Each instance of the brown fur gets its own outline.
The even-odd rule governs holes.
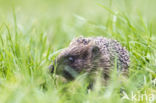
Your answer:
[[[106,77],[109,76],[109,72],[115,67],[115,63],[118,71],[123,73],[126,74],[128,73],[129,61],[129,55],[127,50],[123,47],[122,47],[120,43],[115,40],[108,39],[103,37],[92,37],[86,38],[80,37],[75,39],[70,43],[69,47],[65,48],[59,55],[56,60],[57,62],[57,66],[56,71],[63,72],[65,73],[65,77],[69,77],[67,78],[70,79],[72,78],[71,73],[70,73],[65,70],[64,69],[65,65],[68,68],[70,68],[78,73],[83,72],[81,71],[85,72],[92,73],[90,72],[95,71],[99,68],[102,68]]]

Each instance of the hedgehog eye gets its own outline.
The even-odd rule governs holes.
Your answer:
[[[74,57],[70,57],[72,56],[68,57],[68,61],[71,63],[73,63],[75,61]]]

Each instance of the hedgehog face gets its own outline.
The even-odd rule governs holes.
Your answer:
[[[92,70],[92,68],[96,67],[96,63],[95,62],[99,56],[100,54],[100,52],[99,47],[93,45],[92,43],[84,41],[79,41],[77,40],[76,42],[72,42],[69,47],[63,50],[57,58],[56,61],[57,64],[56,71],[57,74],[63,74],[63,75],[65,78],[71,80],[69,79],[74,79],[78,74],[83,72]]]

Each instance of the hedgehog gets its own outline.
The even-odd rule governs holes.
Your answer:
[[[54,67],[57,74],[60,74],[68,80],[72,80],[76,78],[80,73],[86,73],[90,74],[94,72],[98,71],[98,69],[102,69],[104,79],[108,79],[110,75],[110,72],[114,70],[115,66],[116,67],[118,72],[123,74],[127,76],[128,74],[128,70],[130,61],[129,58],[129,54],[125,47],[122,46],[117,40],[113,40],[108,38],[102,37],[86,37],[88,38],[83,37],[79,37],[75,39],[74,39],[67,48],[63,49],[57,57],[56,56],[55,64],[53,63],[49,66],[51,72],[54,72]]]

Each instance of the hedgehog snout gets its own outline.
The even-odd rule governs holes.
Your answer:
[[[52,63],[49,67],[49,71],[50,73],[54,73],[54,65]]]

